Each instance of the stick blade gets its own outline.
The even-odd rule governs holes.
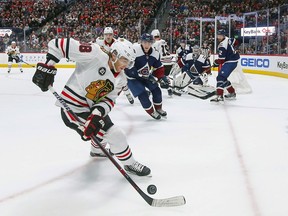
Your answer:
[[[151,206],[158,207],[172,207],[184,205],[186,204],[186,201],[184,196],[175,196],[177,197],[173,197],[164,199],[153,199],[153,201],[151,205]]]

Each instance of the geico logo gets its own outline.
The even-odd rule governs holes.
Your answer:
[[[268,68],[270,64],[269,59],[264,59],[248,58],[242,58],[241,60],[241,64],[242,66],[255,67],[261,67]]]

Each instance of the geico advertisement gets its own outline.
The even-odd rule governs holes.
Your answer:
[[[242,55],[240,59],[241,66],[245,69],[261,70],[266,71],[276,72],[285,73],[285,74],[288,73],[288,56],[260,56],[246,55]]]
[[[46,53],[21,53],[20,56],[20,60],[24,62],[31,64],[37,64],[39,62],[45,62],[46,60]],[[8,62],[8,55],[5,53],[0,53],[0,63],[5,64],[9,63]],[[59,63],[62,64],[70,64],[68,65],[76,64],[70,61],[68,61],[65,59],[61,59]]]

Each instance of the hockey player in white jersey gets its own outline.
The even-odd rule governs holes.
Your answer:
[[[117,40],[113,37],[114,35],[114,33],[112,28],[110,27],[105,27],[103,33],[104,37],[99,37],[96,39],[96,43],[102,48],[104,48],[104,50],[109,52],[111,48],[111,45]]]
[[[22,65],[20,59],[20,51],[18,46],[17,46],[15,41],[12,41],[10,46],[8,46],[6,50],[6,54],[8,55],[8,73],[12,72],[11,71],[11,69],[13,61],[15,61],[17,63],[21,73],[23,73]]]
[[[79,124],[65,109],[61,108],[61,116],[66,126],[78,132],[78,133],[84,141],[91,140],[91,136],[94,135],[99,139],[105,138],[110,144],[110,150],[124,166],[126,171],[139,176],[146,176],[150,174],[150,169],[135,160],[126,138],[123,132],[118,126],[114,125],[108,114],[114,106],[114,101],[118,94],[118,90],[115,86],[115,78],[122,73],[124,69],[132,65],[135,58],[131,44],[119,41],[114,42],[108,55],[102,51],[99,45],[95,44],[83,44],[71,38],[52,39],[48,44],[49,50],[46,56],[46,63],[38,63],[32,81],[44,91],[48,90],[49,86],[53,84],[57,69],[53,66],[63,58],[70,59],[76,62],[76,68],[63,89],[61,96],[78,118],[84,121],[84,125]]]
[[[110,52],[112,44],[117,40],[112,36],[114,35],[113,30],[111,27],[105,27],[104,32],[104,38],[99,38],[99,36],[96,40],[96,43],[101,47],[104,52],[109,53],[109,50]],[[123,88],[122,89],[129,102],[129,103],[134,104],[134,99],[131,94],[128,88],[127,84],[127,80],[125,76],[121,77],[122,80],[118,80],[120,81],[118,82],[123,84]],[[121,78],[119,77],[116,79],[120,79]],[[124,38],[123,40],[125,40]]]
[[[164,73],[167,77],[169,74],[172,66],[176,61],[177,60],[173,58],[175,57],[171,55],[168,48],[167,42],[163,39],[161,39],[160,31],[158,29],[154,29],[151,33],[151,34],[153,37],[154,41],[152,45],[152,47],[158,51],[160,55],[160,60],[161,62],[164,66]],[[173,93],[171,88],[168,88],[168,95],[171,96],[172,96]]]

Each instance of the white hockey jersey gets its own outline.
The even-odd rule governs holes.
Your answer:
[[[170,54],[168,50],[168,46],[166,41],[162,39],[159,40],[155,40],[155,41],[152,45],[153,48],[157,50],[160,54],[160,59],[163,65],[170,65],[176,62],[173,56],[171,55]]]
[[[170,55],[169,51],[168,50],[168,46],[165,40],[161,39],[160,40],[156,40],[152,45],[153,48],[157,50],[160,54],[160,58],[162,58],[168,55]]]
[[[19,47],[17,46],[13,48],[12,46],[8,46],[6,50],[6,54],[12,57],[15,57],[20,55]]]
[[[97,43],[100,47],[104,48],[108,53],[111,49],[111,45],[117,40],[113,38],[112,42],[113,43],[109,44],[103,39],[105,38],[102,38],[98,37],[96,40],[96,45]]]
[[[119,89],[116,86],[116,79],[117,75],[122,77],[121,73],[113,73],[110,69],[108,64],[109,56],[101,50],[100,46],[95,43],[91,44],[83,44],[71,38],[63,38],[61,39],[54,39],[50,41],[48,45],[49,49],[48,53],[50,53],[58,59],[66,58],[76,62],[76,66],[75,70],[67,82],[61,94],[61,96],[75,113],[88,112],[97,107],[102,107],[105,111],[104,116],[108,114],[114,106],[114,102],[118,94]],[[61,104],[55,103],[59,106]]]

